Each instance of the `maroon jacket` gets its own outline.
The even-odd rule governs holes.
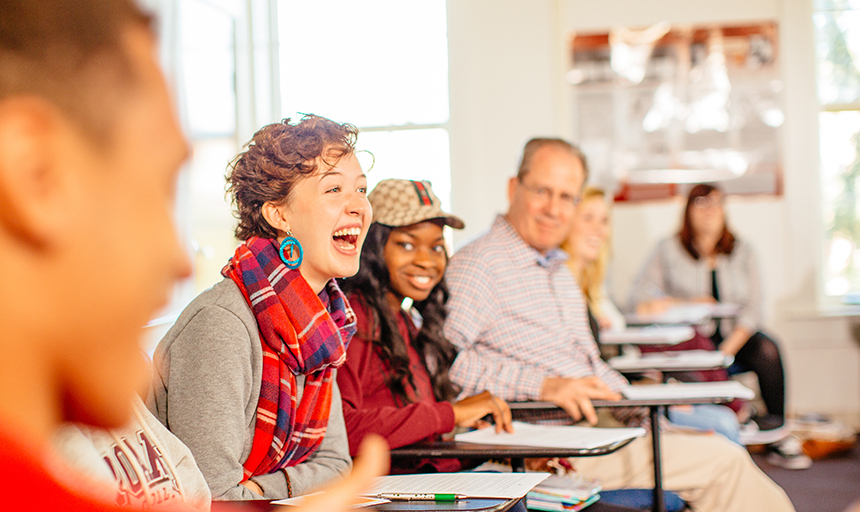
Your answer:
[[[430,378],[416,351],[410,343],[418,331],[404,312],[396,316],[400,334],[407,344],[413,378],[416,388],[409,394],[413,402],[403,406],[398,406],[394,396],[386,384],[386,368],[370,340],[370,313],[360,295],[351,294],[348,298],[357,318],[357,330],[348,347],[346,364],[337,370],[337,382],[342,396],[344,417],[351,453],[354,457],[362,440],[368,433],[375,433],[385,438],[391,448],[397,448],[427,439],[432,439],[455,429],[453,406],[447,402],[438,402],[434,399]],[[429,459],[400,464],[392,468],[392,473],[427,471],[449,472],[462,469],[460,461],[452,459]]]

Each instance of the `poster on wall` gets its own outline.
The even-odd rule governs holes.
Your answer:
[[[615,192],[616,200],[631,201],[666,198],[685,193],[693,183],[716,182],[729,194],[781,194],[780,130],[785,119],[779,98],[783,85],[779,75],[777,27],[775,21],[751,24],[718,26],[671,25],[666,22],[639,28],[618,27],[602,33],[574,33],[570,43],[571,66],[565,77],[571,88],[574,123],[577,139],[587,157],[595,184]]]

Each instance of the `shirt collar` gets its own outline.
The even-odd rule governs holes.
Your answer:
[[[516,267],[528,268],[536,264],[553,272],[564,262],[568,259],[567,253],[559,248],[555,248],[549,251],[544,255],[526,243],[504,215],[498,215],[491,230],[498,234],[502,243],[508,247],[507,252]]]

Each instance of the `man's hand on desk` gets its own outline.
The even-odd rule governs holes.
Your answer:
[[[541,399],[552,402],[565,410],[573,419],[578,420],[584,417],[592,425],[597,423],[597,415],[591,402],[596,399],[611,400],[621,400],[621,395],[613,391],[599,378],[593,376],[578,379],[557,377],[549,377],[544,380],[541,391]]]
[[[480,419],[487,415],[491,414],[495,423],[495,428],[497,433],[502,431],[513,432],[511,411],[507,403],[503,400],[493,395],[487,390],[479,394],[468,397],[453,404],[456,425],[462,427],[471,427],[476,425]]]

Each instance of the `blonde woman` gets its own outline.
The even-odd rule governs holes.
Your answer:
[[[610,214],[604,191],[594,187],[588,187],[583,191],[581,202],[574,217],[574,222],[571,233],[561,247],[569,254],[568,266],[579,284],[585,297],[589,311],[601,330],[622,330],[627,327],[623,316],[605,292],[605,280],[610,251],[609,242],[611,233]]]
[[[604,283],[609,256],[610,214],[605,193],[600,189],[589,187],[584,190],[581,201],[573,217],[571,232],[562,247],[569,255],[568,265],[581,288],[586,299],[592,331],[595,341],[599,342],[599,330],[623,330],[625,326],[624,318],[606,294]],[[731,409],[718,405],[702,405],[698,406],[677,406],[669,409],[668,418],[675,424],[701,430],[714,430],[740,445],[740,429],[737,417]]]

